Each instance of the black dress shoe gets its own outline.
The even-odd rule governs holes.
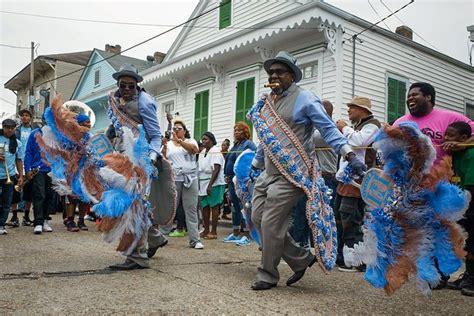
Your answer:
[[[168,241],[167,239],[166,241],[159,245],[155,247],[149,247],[147,251],[147,254],[148,258],[152,258],[156,253],[158,249],[167,245]]]
[[[147,267],[141,266],[135,262],[129,259],[126,259],[125,262],[122,263],[109,266],[109,269],[114,270],[129,270],[142,269],[146,269],[150,267]]]
[[[257,291],[260,290],[268,290],[274,287],[276,287],[276,284],[269,283],[264,281],[256,281],[251,287],[252,289]]]
[[[295,272],[287,281],[285,285],[290,286],[295,283],[299,281],[304,275],[307,268],[312,266],[313,264],[317,262],[317,259],[315,255],[314,257],[308,266],[308,267],[303,270]]]

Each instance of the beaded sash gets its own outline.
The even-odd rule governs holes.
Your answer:
[[[295,186],[302,189],[308,198],[306,205],[306,216],[314,237],[315,253],[319,265],[324,272],[331,270],[335,264],[337,253],[337,233],[333,210],[329,205],[329,190],[321,176],[318,162],[315,154],[310,160],[300,141],[288,125],[275,110],[269,97],[264,97],[253,106],[247,115],[255,127],[259,139],[267,156],[286,179]]]
[[[120,135],[123,133],[122,126],[126,126],[132,130],[134,136],[137,137],[139,133],[138,127],[139,123],[130,118],[119,109],[120,103],[118,103],[122,101],[115,99],[115,93],[111,92],[109,95],[109,108],[107,113],[113,124],[113,125]]]

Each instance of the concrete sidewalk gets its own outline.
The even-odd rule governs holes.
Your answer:
[[[21,227],[8,230],[9,234],[0,237],[0,314],[44,313],[49,314],[114,313],[139,314],[143,313],[164,314],[338,314],[447,314],[469,315],[474,311],[474,298],[463,296],[459,292],[450,290],[435,291],[430,299],[417,291],[413,283],[406,285],[392,296],[387,297],[383,291],[371,287],[363,278],[363,273],[345,273],[334,271],[326,276],[315,266],[309,270],[303,279],[292,287],[285,287],[286,279],[293,273],[283,261],[280,265],[281,280],[278,287],[269,291],[255,292],[250,289],[260,258],[260,254],[255,243],[242,247],[221,242],[222,238],[231,232],[228,222],[218,227],[219,240],[204,240],[205,250],[197,250],[188,248],[188,238],[170,238],[170,242],[165,248],[158,250],[150,269],[127,272],[114,272],[104,269],[111,264],[120,262],[124,259],[114,249],[114,245],[107,244],[102,240],[93,223],[88,222],[89,232],[68,233],[59,216],[54,214],[52,224],[54,232],[34,236],[32,227]]]

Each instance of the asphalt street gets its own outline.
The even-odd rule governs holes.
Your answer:
[[[152,260],[150,269],[125,272],[110,271],[105,267],[123,260],[120,254],[114,250],[114,246],[103,242],[94,224],[89,222],[90,231],[74,233],[66,231],[59,216],[54,214],[52,224],[54,232],[34,236],[32,227],[21,227],[9,230],[9,234],[0,236],[0,314],[24,314],[29,313],[56,314],[109,314],[113,313],[130,314],[210,314],[214,315],[249,314],[306,314],[310,315],[325,314],[417,314],[472,315],[474,311],[474,298],[463,296],[459,292],[451,290],[435,291],[431,297],[427,297],[418,292],[413,281],[391,296],[387,296],[383,291],[372,287],[364,281],[362,273],[344,273],[336,270],[327,275],[323,274],[316,265],[309,269],[303,279],[292,287],[285,286],[285,281],[293,273],[283,261],[280,265],[281,280],[277,288],[267,291],[255,292],[250,289],[261,256],[255,243],[242,247],[222,242],[222,238],[231,232],[230,222],[222,222],[218,227],[219,240],[204,240],[204,250],[189,249],[187,237],[171,238],[167,246],[159,250]]]

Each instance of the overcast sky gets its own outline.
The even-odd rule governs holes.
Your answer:
[[[1,62],[0,81],[0,112],[13,112],[16,99],[11,91],[3,88],[4,83],[30,63],[30,49],[12,48],[3,45],[29,47],[32,40],[39,45],[36,51],[38,55],[52,54],[90,50],[94,48],[104,49],[105,44],[119,44],[125,49],[169,29],[171,25],[176,25],[186,21],[199,1],[181,0],[165,1],[161,0],[131,1],[97,0],[93,2],[82,0],[63,0],[59,1],[33,0],[0,0],[0,11],[52,16],[64,18],[157,24],[165,26],[138,26],[84,22],[36,17],[0,12],[0,58]],[[414,34],[414,40],[464,62],[469,64],[468,53],[468,33],[465,27],[474,24],[474,0],[416,0],[416,1],[380,26],[394,31],[395,27],[402,24],[410,26],[418,35]],[[371,22],[375,22],[390,14],[390,10],[395,11],[410,0],[327,0],[327,2]],[[144,59],[155,51],[166,52],[180,31],[176,30],[124,53],[129,56]],[[259,1],[257,0],[233,0],[237,1]]]

